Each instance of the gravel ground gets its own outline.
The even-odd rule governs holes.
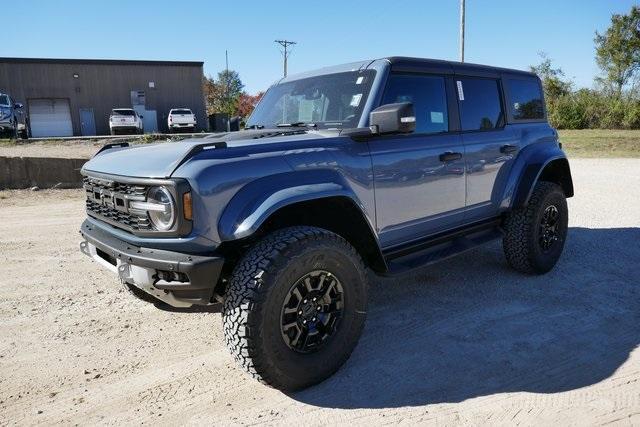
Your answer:
[[[640,424],[640,159],[571,160],[577,196],[569,201],[571,227],[565,252],[558,266],[548,275],[528,278],[507,268],[498,242],[405,277],[373,280],[369,316],[361,342],[347,364],[331,379],[303,392],[287,395],[259,384],[239,370],[223,345],[220,313],[191,313],[164,311],[129,296],[113,276],[79,253],[77,230],[84,214],[81,191],[0,192],[0,257],[4,273],[0,288],[0,424],[186,423],[231,424],[412,424],[421,423],[454,424]]]
[[[111,141],[93,141],[75,140],[73,141],[52,143],[50,142],[35,142],[21,143],[14,145],[0,145],[0,156],[9,157],[40,157],[63,158],[91,158],[102,146]]]

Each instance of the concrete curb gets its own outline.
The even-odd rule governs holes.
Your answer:
[[[0,156],[0,189],[22,189],[36,186],[40,188],[80,188],[82,185],[82,177],[80,173],[80,169],[88,159],[74,159],[58,158],[36,157],[8,157]]]

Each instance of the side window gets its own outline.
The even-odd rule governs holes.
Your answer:
[[[500,94],[497,80],[490,79],[468,78],[463,78],[456,81],[461,117],[461,127],[463,131],[484,130],[489,130],[501,126],[504,120],[500,99]]]
[[[544,118],[544,111],[542,91],[538,81],[533,79],[508,79],[507,82],[509,98],[509,108],[512,115],[515,120],[535,120]]]
[[[418,75],[390,74],[381,104],[387,104],[403,102],[413,102],[416,118],[416,133],[436,133],[448,131],[447,101],[445,87],[445,81],[443,77],[435,76]]]

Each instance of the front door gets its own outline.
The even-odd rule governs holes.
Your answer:
[[[96,135],[96,127],[94,115],[94,112],[92,108],[83,108],[79,110],[80,115],[81,133],[84,136],[92,136]]]
[[[414,133],[405,135],[382,136],[371,140],[369,144],[372,157],[375,191],[377,229],[382,246],[386,247],[422,237],[447,228],[451,228],[462,223],[465,207],[465,187],[464,148],[459,133],[450,133],[447,100],[446,80],[443,76],[412,74],[390,74],[381,104],[412,101],[416,116],[416,129]]]

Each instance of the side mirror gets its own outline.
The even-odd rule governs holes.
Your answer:
[[[141,120],[142,119],[145,117],[142,115],[139,116]]]
[[[21,103],[15,103],[14,105],[16,109],[23,109],[24,107],[25,106]]]
[[[372,133],[377,134],[404,133],[410,133],[415,130],[416,122],[414,108],[412,102],[403,102],[383,105],[377,108],[370,113],[370,126]]]

